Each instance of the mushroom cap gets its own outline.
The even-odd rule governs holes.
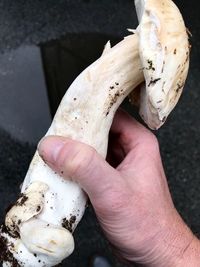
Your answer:
[[[177,103],[181,95],[186,79],[188,73],[190,48],[187,32],[181,13],[174,3],[170,0],[135,0],[136,9],[138,17],[140,23],[137,29],[137,32],[139,36],[139,51],[145,79],[145,86],[142,86],[140,93],[140,115],[146,123],[151,129],[157,129],[162,126],[166,119]]]

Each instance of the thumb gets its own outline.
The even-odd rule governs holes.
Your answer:
[[[113,168],[97,153],[95,149],[85,144],[67,138],[55,136],[51,136],[43,138],[38,147],[38,151],[40,155],[43,159],[51,168],[59,173],[63,178],[70,179],[80,184],[80,185],[88,195],[92,203],[92,199],[102,198],[104,194],[108,193],[116,182],[117,184],[121,178],[118,172]]]

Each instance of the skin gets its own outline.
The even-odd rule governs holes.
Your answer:
[[[111,130],[107,162],[91,147],[79,142],[67,138],[51,136],[42,139],[38,147],[39,152],[42,157],[49,166],[56,171],[62,173],[62,176],[70,178],[80,184],[87,194],[94,208],[102,228],[106,236],[114,248],[117,254],[122,259],[130,263],[136,263],[140,266],[157,267],[182,267],[187,266],[196,267],[200,266],[200,243],[183,221],[173,205],[160,155],[158,142],[155,136],[147,129],[123,111],[118,111],[113,123]]]

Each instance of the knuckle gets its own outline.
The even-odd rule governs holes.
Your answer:
[[[111,198],[110,196],[108,199],[104,199],[106,200],[106,205],[101,205],[100,204],[99,209],[103,214],[103,212],[108,213],[111,215],[115,215],[122,214],[122,212],[128,208],[128,204],[126,203],[125,198],[121,195],[116,195]]]
[[[160,152],[159,143],[157,138],[153,133],[151,136],[151,142],[152,150],[154,150],[154,152],[158,152],[159,153]]]
[[[117,186],[115,187],[117,188],[113,188],[108,192],[104,192],[103,196],[101,197],[101,201],[98,201],[95,206],[96,209],[101,213],[118,214],[128,207],[130,203],[129,202],[130,197],[129,196],[129,190],[126,188],[123,190]],[[102,204],[105,203],[105,205]]]
[[[149,140],[151,144],[153,147],[157,147],[158,149],[159,145],[158,140],[156,136],[152,133],[149,133]]]
[[[145,143],[144,144],[145,148],[149,150],[151,152],[159,152],[159,143],[157,138],[153,133],[149,132],[145,139]]]

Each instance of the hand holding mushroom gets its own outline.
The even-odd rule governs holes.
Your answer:
[[[66,178],[71,177],[72,180],[80,184],[89,197],[102,228],[110,242],[114,247],[116,254],[124,260],[144,266],[164,267],[173,266],[198,266],[200,259],[200,243],[181,219],[174,206],[169,191],[159,152],[159,146],[156,137],[148,130],[139,123],[124,112],[120,111],[115,117],[111,130],[112,139],[108,151],[108,161],[117,168],[111,167],[93,148],[82,143],[63,137],[47,137],[39,144],[39,152],[52,169],[58,172],[62,172]]]
[[[111,48],[109,42],[106,46],[103,54],[100,59],[95,62],[79,75],[68,90],[59,107],[47,135],[58,135],[80,141],[93,147],[105,159],[107,151],[108,135],[115,112],[124,99],[128,95],[139,85],[145,81],[145,85],[141,86],[139,98],[136,98],[134,92],[131,96],[133,102],[138,102],[141,116],[150,128],[157,129],[163,124],[169,114],[175,106],[181,94],[187,74],[189,63],[189,44],[185,26],[180,12],[171,0],[135,0],[140,24],[135,34],[127,37],[115,47]],[[21,196],[6,215],[5,226],[1,226],[1,241],[4,245],[4,250],[1,257],[4,266],[18,266],[35,267],[54,266],[71,254],[74,248],[74,242],[72,234],[83,215],[87,201],[87,197],[78,184],[72,181],[63,179],[64,173],[53,171],[36,152],[24,181],[21,192]]]

